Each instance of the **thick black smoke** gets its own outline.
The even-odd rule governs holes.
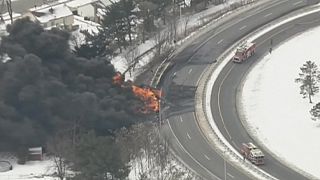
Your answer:
[[[60,130],[67,131],[72,131],[73,127],[77,127],[78,131],[94,129],[98,134],[104,134],[118,128],[130,125],[143,118],[137,116],[134,110],[143,105],[135,98],[130,89],[123,89],[112,84],[112,78],[115,74],[113,66],[105,58],[86,59],[77,57],[71,53],[68,42],[69,40],[69,33],[57,29],[49,30],[44,30],[41,26],[26,19],[22,19],[16,21],[13,25],[7,28],[10,35],[3,38],[0,47],[1,55],[7,55],[12,59],[4,63],[0,63],[0,148],[12,148],[23,145],[24,146],[41,145],[45,142],[47,137]]]

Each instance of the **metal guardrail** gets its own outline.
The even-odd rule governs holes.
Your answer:
[[[196,98],[196,102],[200,102],[197,109],[199,110],[196,114],[198,120],[205,118],[206,122],[208,120],[208,112],[206,108],[208,106],[208,102],[205,99],[208,86],[207,85],[214,71],[219,64],[223,61],[228,61],[230,60],[225,58],[241,44],[251,37],[256,35],[262,31],[262,30],[272,26],[283,21],[284,20],[303,12],[311,11],[320,7],[311,6],[306,8],[301,9],[287,15],[276,20],[272,24],[268,24],[259,28],[255,31],[242,38],[226,51],[217,59],[219,63],[209,67],[205,70],[209,72],[209,73],[204,74],[203,77],[205,81],[200,82],[198,88]],[[247,168],[256,173],[263,178],[272,180],[276,179],[256,166],[248,162],[243,162],[242,157],[233,150],[229,148],[229,146],[225,144],[226,140],[223,141],[209,123],[208,121],[207,125],[211,128],[211,132],[216,138],[220,145],[223,146],[224,150],[221,154],[225,153],[225,151],[236,160],[240,162]],[[315,179],[311,175],[304,173],[306,172],[298,171],[311,179]],[[204,117],[198,117],[202,115]],[[199,125],[201,128],[201,123]]]
[[[169,66],[173,64],[172,63],[170,60],[174,57],[177,52],[178,51],[174,51],[169,54],[169,56],[164,60],[163,60],[156,70],[155,73],[155,74],[150,84],[153,87],[155,87],[160,83],[162,76]],[[220,10],[220,12],[215,12],[211,14],[206,16],[207,17],[212,16],[215,18],[213,19],[208,18],[210,19],[207,21],[218,21],[226,17],[226,15],[230,15],[233,13],[229,13],[236,9],[248,7],[246,6],[251,5],[259,1],[264,1],[262,0],[248,0],[246,1],[241,1],[241,5],[239,7],[233,8],[229,8]],[[155,48],[152,48],[139,57],[140,58],[150,53]],[[202,29],[200,28],[199,28],[200,30]]]
[[[226,58],[228,54],[232,52],[238,45],[244,42],[248,38],[257,34],[262,30],[267,28],[288,18],[292,16],[309,10],[316,9],[316,7],[308,7],[295,11],[294,14],[289,14],[285,16],[274,21],[273,22],[272,24],[268,24],[257,29],[257,30],[250,34],[244,37],[230,48],[218,58],[218,63],[208,69],[212,70],[207,76],[206,80],[204,84],[205,84],[209,81],[209,77],[208,75],[212,75],[213,71],[220,62],[221,64],[221,59],[222,59]],[[170,67],[170,61],[169,63],[170,58],[167,58],[166,60],[162,62],[160,67],[157,69],[157,73],[154,79],[153,80],[151,85],[155,86],[156,85],[160,82],[161,77],[167,68],[169,65]],[[223,146],[227,151],[228,154],[238,161],[243,162],[241,157],[233,150],[232,150],[226,145],[224,141],[222,141],[210,125],[207,127],[210,127],[212,132],[219,142],[219,144]],[[275,179],[275,178],[266,173],[262,171],[254,165],[250,163],[246,162],[242,164],[248,169],[250,169],[262,177],[266,179]],[[202,108],[206,106],[206,102],[201,99],[205,96],[204,92],[205,93],[207,88],[206,86],[200,91],[196,91],[201,93],[200,96],[195,96],[197,97],[201,97],[200,100],[201,101],[200,106],[207,122],[208,124],[208,120],[207,111],[203,111],[203,109]],[[219,153],[221,154],[225,154],[227,152],[224,151]],[[200,114],[196,113],[197,119],[199,119],[198,115]],[[178,161],[183,164],[179,158],[178,157]],[[252,175],[249,171],[249,176],[253,176]],[[199,99],[195,101],[198,103]],[[198,87],[198,89],[202,89],[200,88]],[[204,74],[203,77],[205,76]],[[313,176],[308,176],[311,177]]]

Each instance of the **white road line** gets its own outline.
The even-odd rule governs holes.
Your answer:
[[[233,63],[232,67],[231,67],[221,82],[220,86],[219,84],[218,93],[218,104],[219,114],[223,124],[224,128],[226,131],[231,141],[232,138],[228,130],[225,125],[221,110],[220,101],[220,99],[221,87],[225,80],[228,76],[233,68],[234,68],[235,64]]]
[[[180,142],[173,130],[170,124],[169,119],[166,119],[168,124],[169,128],[171,131],[174,137],[177,141],[178,145],[181,147],[182,151],[183,151],[188,154],[191,159],[193,160],[201,167],[214,177],[219,180],[222,180],[214,174],[207,168],[204,166],[196,159],[188,152]],[[186,166],[190,168],[188,165]]]
[[[223,42],[224,40],[225,39],[222,39],[216,43],[219,44]]]
[[[235,177],[229,173],[226,174],[233,179]]]
[[[302,3],[304,1],[299,1],[292,4],[294,5],[295,6]]]
[[[183,120],[181,116],[178,117],[180,117],[180,121],[183,122]]]
[[[186,132],[188,139],[192,140],[191,139],[191,138],[189,134],[187,133]]]
[[[243,26],[238,30],[242,30],[246,28],[248,26]]]
[[[211,35],[208,39],[200,44],[199,47],[206,43],[211,39],[217,35],[218,34],[229,28],[245,19],[245,18],[243,18],[239,19],[239,20],[235,22],[225,26],[225,27],[220,30],[218,30],[215,34]],[[283,0],[278,2],[277,2],[273,4],[269,7],[261,9],[262,10],[254,11],[256,12],[252,15],[249,15],[247,18],[250,17],[251,17],[262,12],[268,10],[266,9],[271,9],[273,7],[277,6],[277,5],[285,3],[289,1],[290,0]],[[198,86],[199,83],[203,74],[204,74],[205,70],[201,73],[201,74],[198,80],[197,81],[196,85]],[[188,62],[190,62],[192,60],[193,56],[195,56],[196,53],[195,53],[189,58]]]
[[[189,75],[192,71],[192,70],[191,68],[188,72]]]
[[[271,13],[267,14],[263,17],[267,17],[273,14]]]
[[[210,159],[205,153],[204,156],[207,160],[211,160]]]

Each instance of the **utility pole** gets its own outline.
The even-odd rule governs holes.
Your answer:
[[[223,158],[224,160],[224,180],[227,180],[227,176],[226,167],[226,162],[225,157]],[[224,152],[224,156],[225,156],[225,150]]]

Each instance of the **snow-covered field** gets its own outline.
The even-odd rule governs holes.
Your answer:
[[[3,180],[56,180],[57,178],[52,177],[52,176],[54,172],[54,165],[53,161],[49,159],[45,159],[42,161],[29,161],[24,165],[20,165],[16,163],[17,159],[10,155],[1,152],[0,156],[0,160],[4,160],[8,161],[12,164],[13,168],[13,170],[5,172],[0,172],[0,179]]]
[[[303,99],[300,93],[299,84],[294,82],[300,72],[300,67],[307,61],[314,61],[320,67],[320,28],[318,27],[302,34],[286,42],[272,52],[272,54],[267,54],[253,69],[248,75],[243,88],[241,102],[243,107],[246,120],[250,128],[262,143],[287,162],[319,178],[320,178],[319,164],[320,158],[320,143],[318,143],[320,135],[320,122],[312,120],[309,112],[312,107],[320,101],[320,96],[319,94],[313,98],[314,103],[310,104],[308,99]]]

